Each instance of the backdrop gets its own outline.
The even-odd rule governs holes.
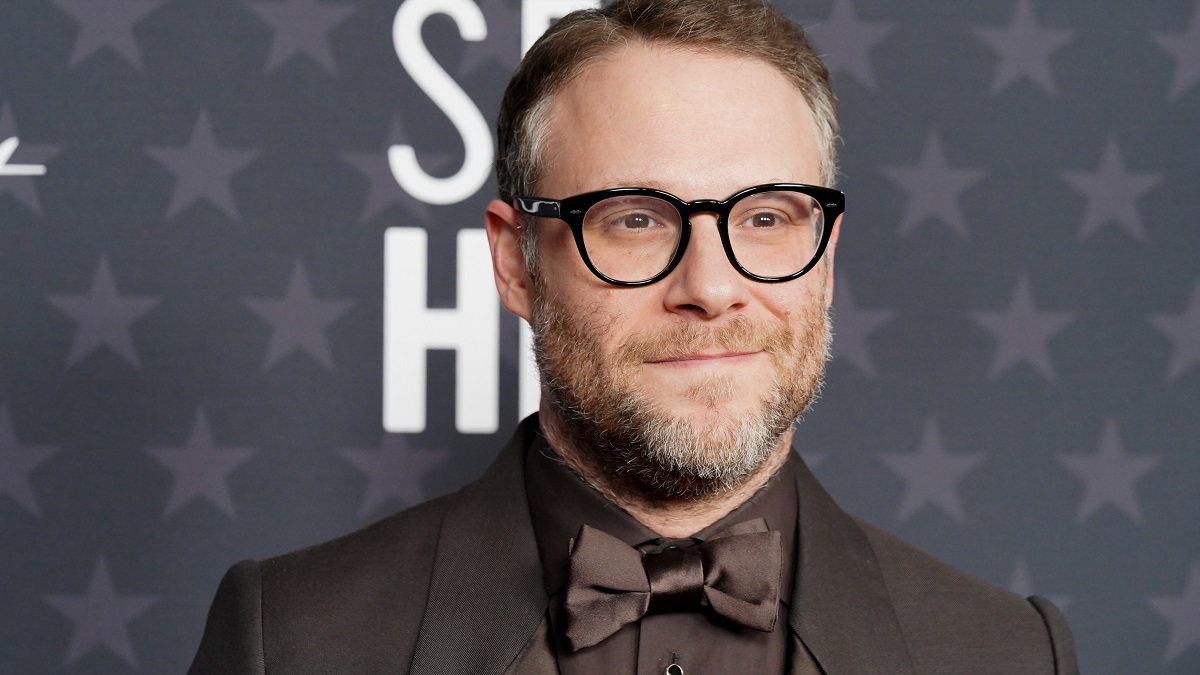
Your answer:
[[[555,18],[585,0],[1,0],[0,25],[0,672],[181,673],[191,661],[217,581],[231,563],[315,543],[463,485],[482,471],[537,396],[517,320],[498,309],[482,236],[482,209],[495,192],[489,173],[495,109],[521,50]],[[844,132],[842,181],[849,202],[838,253],[834,357],[825,394],[799,429],[797,446],[842,504],[987,581],[1057,601],[1073,624],[1086,673],[1200,673],[1200,189],[1200,4],[1194,1],[1136,2],[791,0],[781,7],[807,25],[834,74]]]

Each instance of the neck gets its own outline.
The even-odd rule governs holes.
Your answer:
[[[586,450],[586,444],[576,442],[558,418],[543,402],[539,415],[542,431],[548,443],[565,464],[607,499],[627,512],[644,526],[663,537],[686,538],[705,529],[741,505],[762,488],[787,460],[793,433],[791,428],[783,435],[767,460],[741,484],[729,490],[701,499],[680,498],[676,499],[653,498],[628,487],[626,483],[606,473],[599,462]]]

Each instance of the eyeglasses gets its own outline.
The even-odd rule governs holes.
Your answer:
[[[625,187],[590,192],[558,200],[521,196],[514,197],[514,207],[521,213],[537,217],[558,219],[570,225],[580,255],[591,272],[604,281],[617,286],[645,286],[663,279],[678,265],[688,247],[692,215],[710,213],[717,215],[717,227],[728,260],[743,275],[758,282],[784,282],[800,277],[815,266],[828,244],[833,223],[844,210],[844,194],[834,189],[810,185],[781,183],[748,187],[722,201],[705,199],[688,202],[666,192],[649,188]]]

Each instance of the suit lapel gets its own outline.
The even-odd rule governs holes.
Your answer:
[[[806,466],[800,461],[797,472],[799,503],[799,559],[796,571],[789,623],[820,668],[827,675],[883,673],[910,674],[914,671],[872,547],[857,524],[835,504]],[[793,669],[798,672],[812,672],[808,655],[793,651]],[[804,660],[795,662],[802,655]]]
[[[482,675],[503,673],[536,631],[546,612],[547,600],[524,485],[524,452],[537,428],[536,416],[525,420],[482,478],[461,491],[446,514],[439,539],[427,602],[410,669],[413,675],[455,672],[478,673]]]
[[[529,642],[543,620],[548,602],[524,487],[524,452],[537,428],[536,417],[525,420],[482,478],[462,491],[446,513],[438,543],[428,599],[409,672],[414,675],[460,672],[503,674]],[[834,503],[802,461],[797,470],[799,502],[799,555],[789,622],[801,644],[793,652],[792,672],[813,673],[813,660],[825,675],[884,673],[900,675],[914,673],[874,552],[859,526]]]

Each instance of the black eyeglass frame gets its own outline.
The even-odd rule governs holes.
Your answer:
[[[557,219],[566,223],[571,229],[578,251],[589,270],[600,279],[615,286],[634,287],[650,285],[668,276],[677,266],[685,254],[690,237],[692,216],[703,213],[712,213],[718,216],[717,226],[725,253],[732,266],[745,277],[762,283],[779,283],[796,279],[811,270],[824,255],[836,219],[845,211],[845,197],[843,192],[827,187],[793,183],[776,183],[753,186],[743,189],[723,200],[703,199],[687,202],[667,192],[651,188],[633,187],[613,188],[585,193],[558,200],[525,196],[514,196],[512,205],[518,212],[536,217]],[[681,216],[681,228],[679,242],[672,258],[662,271],[648,279],[637,281],[620,281],[607,276],[596,268],[589,257],[584,240],[583,229],[585,214],[596,204],[606,199],[621,196],[647,196],[659,198],[671,204]],[[755,274],[744,268],[736,258],[728,233],[728,219],[734,204],[747,196],[768,191],[786,191],[804,194],[816,200],[822,209],[824,221],[821,237],[812,260],[800,270],[785,276],[769,277]]]

